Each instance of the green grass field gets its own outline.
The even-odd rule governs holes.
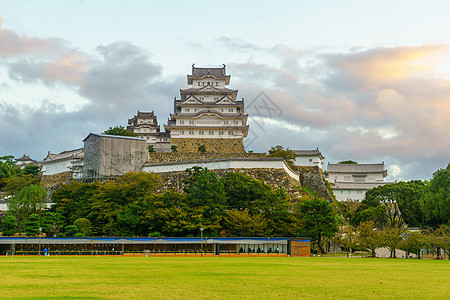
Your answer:
[[[315,298],[355,298],[450,299],[450,261],[358,258],[329,257],[325,258],[317,257],[308,258],[290,257],[148,257],[0,257],[0,298],[118,298],[122,299],[143,298],[170,299],[174,298],[211,299],[279,298],[284,299]]]

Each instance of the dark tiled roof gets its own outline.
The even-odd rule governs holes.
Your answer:
[[[330,173],[384,173],[388,174],[385,168],[384,163],[379,163],[381,164],[328,164],[327,168],[327,172]]]
[[[24,155],[16,160],[17,161],[37,161],[35,160],[24,154]]]
[[[214,87],[214,91],[203,91],[201,90],[205,88],[203,87],[201,88],[196,88],[180,89],[180,93],[210,93],[208,94],[217,93],[236,93],[239,91],[227,88],[218,88]]]
[[[192,71],[192,76],[199,77],[201,77],[207,75],[212,75],[218,78],[221,77],[226,77],[226,69],[224,64],[223,67],[219,68],[196,68],[193,64]]]
[[[322,160],[324,158],[321,153],[318,149],[314,149],[316,150],[292,150],[296,155],[297,156],[320,156]]]
[[[84,142],[91,136],[95,136],[107,138],[112,138],[127,139],[138,140],[145,141],[142,139],[137,137],[121,136],[111,135],[101,134],[91,133],[82,141]]]

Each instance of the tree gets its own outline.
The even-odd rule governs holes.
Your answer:
[[[341,161],[337,163],[339,164],[359,164],[355,161],[351,160],[344,160],[346,161]]]
[[[102,134],[110,135],[123,136],[136,137],[136,135],[131,131],[127,129],[122,126],[117,126],[113,128],[111,127],[109,127],[109,129],[104,131]]]
[[[242,237],[263,236],[268,235],[270,231],[268,230],[267,223],[262,214],[250,215],[247,210],[241,210],[233,209],[228,211],[225,220],[225,226],[227,230],[227,234],[234,236]]]
[[[3,182],[3,190],[9,194],[10,195],[14,195],[20,192],[21,189],[32,184],[37,185],[41,184],[40,183],[40,177],[32,174],[27,174],[29,175],[14,176],[0,180]]]
[[[175,153],[176,152],[178,152],[178,147],[176,145],[172,145],[171,147],[171,151]]]
[[[20,171],[19,175],[27,175],[31,174],[34,175],[38,175],[40,168],[37,166],[30,164],[28,165],[27,165]]]
[[[198,152],[202,153],[206,153],[206,149],[205,145],[200,145],[198,148]]]
[[[282,146],[278,145],[276,146],[271,148],[268,152],[269,156],[272,157],[280,157],[284,158],[289,165],[292,165],[296,157],[296,155],[294,151],[288,149],[284,149]]]
[[[23,187],[18,194],[11,198],[8,203],[8,208],[9,212],[16,217],[18,221],[20,226],[27,220],[30,215],[34,214],[41,215],[46,206],[45,200],[47,196],[46,190],[40,185],[35,185],[31,184],[31,185]]]
[[[302,227],[304,231],[304,235],[312,237],[312,240],[316,242],[322,254],[326,253],[322,243],[325,237],[333,237],[338,230],[336,215],[334,210],[327,201],[314,196],[311,200],[301,202],[299,209],[302,215]]]
[[[203,217],[209,218],[215,215],[223,215],[227,200],[224,190],[222,181],[219,180],[216,173],[206,168],[195,167],[187,170],[187,171],[190,176],[182,182],[185,184],[184,191],[189,195],[188,200],[188,205],[191,207],[199,207],[203,206],[206,207],[205,216]]]
[[[381,234],[382,244],[387,247],[390,252],[390,258],[396,258],[396,249],[398,249],[400,244],[401,243],[403,239],[401,233],[402,235],[402,230],[397,228],[386,228],[381,231]]]
[[[383,245],[383,241],[382,241],[380,233],[375,226],[374,222],[373,221],[370,221],[366,222],[362,222],[358,228],[358,232],[359,232],[357,239],[358,239],[358,244],[363,248],[367,249],[371,251],[371,256],[375,258],[375,250]]]
[[[155,152],[154,146],[153,145],[149,145],[148,147],[148,151],[151,153]]]
[[[73,224],[73,225],[77,227],[79,234],[80,232],[83,236],[87,236],[92,234],[91,223],[88,219],[84,218],[78,218],[80,219],[75,220]]]
[[[417,213],[411,202],[416,201],[420,201],[415,198],[417,195],[420,199],[420,194],[417,194],[416,182],[411,184],[405,183],[397,183],[379,186],[372,189],[366,192],[365,196],[357,210],[357,213],[359,221],[374,221],[379,227],[400,228],[406,223],[400,210],[400,204],[404,209],[406,214],[411,221],[421,217],[414,214],[421,214],[420,211]]]
[[[413,253],[417,255],[417,258],[421,259],[420,258],[420,251],[421,249],[424,245],[424,238],[422,234],[415,232],[413,233],[408,233],[407,232],[405,240],[404,238],[399,245],[399,249],[401,249],[407,252],[406,258],[408,258],[409,254],[409,253]]]
[[[435,172],[433,176],[428,185],[428,190],[424,202],[424,207],[425,217],[427,225],[437,228],[439,225],[446,224],[450,225],[450,163],[446,169],[441,169]]]
[[[79,230],[78,230],[77,226],[73,225],[69,225],[64,228],[65,230],[65,236],[68,237],[74,237],[78,235],[79,234]]]
[[[5,236],[11,236],[15,234],[18,230],[18,225],[16,217],[10,214],[7,214],[5,220],[3,220],[2,225],[2,235]]]
[[[27,236],[34,236],[40,234],[40,232],[41,232],[39,228],[41,227],[40,220],[40,216],[37,214],[31,214],[27,219],[24,224],[24,231]]]
[[[42,228],[43,226],[43,231],[47,233],[50,236],[57,237],[63,228],[64,222],[63,217],[61,214],[53,212],[46,212],[44,216],[42,217],[41,222]]]

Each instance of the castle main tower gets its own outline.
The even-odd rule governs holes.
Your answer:
[[[197,68],[193,65],[191,75],[187,75],[187,82],[190,88],[180,90],[181,100],[174,99],[174,114],[171,114],[168,124],[164,126],[166,132],[170,132],[171,144],[177,146],[179,152],[198,152],[199,146],[204,145],[208,153],[241,153],[246,152],[242,141],[248,134],[248,128],[247,121],[248,115],[244,114],[244,100],[236,100],[238,91],[227,88],[230,82],[231,75],[227,75],[225,65],[220,68]]]

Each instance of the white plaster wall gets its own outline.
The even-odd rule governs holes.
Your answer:
[[[341,189],[332,189],[337,201],[346,201],[351,199],[352,200],[362,201],[363,200],[365,196],[366,190],[355,190],[345,189],[347,190]]]
[[[358,178],[351,175],[354,173],[331,173],[330,171],[327,181],[332,182],[338,181],[341,182],[355,182],[355,178]],[[382,173],[369,173],[364,178],[364,182],[374,182],[379,181],[384,182],[384,178]]]
[[[43,174],[46,175],[50,175],[71,171],[70,166],[71,168],[71,160],[59,160],[57,161],[43,164],[42,169]]]
[[[294,163],[295,166],[317,166],[322,169],[322,161],[316,156],[299,156],[295,158]]]
[[[188,168],[191,168],[197,166],[210,169],[211,170],[221,169],[240,168],[246,169],[259,168],[266,168],[283,169],[283,161],[263,161],[255,160],[249,161],[231,160],[226,161],[201,162],[191,163],[184,163],[165,165],[144,166],[142,171],[148,172],[152,172],[156,173],[178,171],[184,171]]]

